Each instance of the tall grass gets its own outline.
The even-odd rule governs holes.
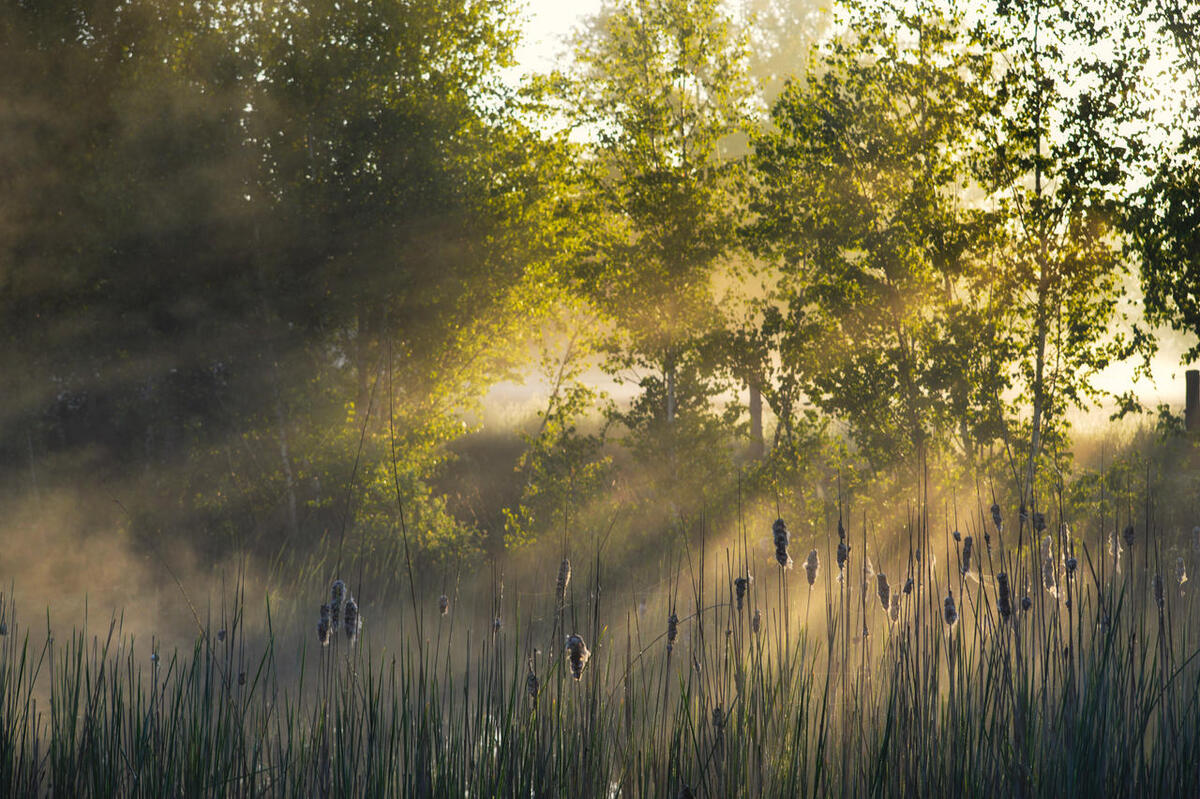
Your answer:
[[[3,605],[0,644],[0,794],[11,796],[628,796],[1021,795],[1196,795],[1200,781],[1200,641],[1195,594],[1175,581],[1176,558],[1157,551],[1155,530],[1137,529],[1119,563],[1103,544],[1117,531],[1110,519],[1085,542],[1057,519],[1012,518],[1003,530],[982,510],[958,537],[916,520],[885,549],[871,546],[866,524],[847,528],[848,561],[838,569],[834,537],[816,547],[824,564],[813,579],[755,553],[744,536],[721,550],[680,554],[680,567],[649,607],[606,593],[603,558],[594,552],[571,552],[576,579],[561,579],[570,567],[548,560],[540,599],[506,606],[497,580],[489,607],[473,615],[453,601],[443,616],[436,593],[389,621],[366,616],[356,644],[337,626],[325,647],[315,635],[321,596],[298,598],[313,622],[302,638],[272,626],[295,613],[268,614],[263,637],[247,633],[241,603],[200,630],[190,650],[166,652],[126,634],[118,617],[99,636],[82,629],[57,638],[44,622],[24,623],[11,597]],[[579,636],[592,655],[578,680],[572,677],[567,636]],[[669,615],[678,616],[678,638],[667,648]],[[1004,614],[998,605],[1000,573],[1009,588]],[[877,574],[887,574],[893,594],[885,601]],[[975,545],[968,565],[962,548],[968,534]],[[957,618],[948,624],[946,597],[952,596]]]

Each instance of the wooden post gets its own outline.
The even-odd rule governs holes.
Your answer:
[[[1200,370],[1187,370],[1185,377],[1186,385],[1185,426],[1188,432],[1200,432]]]

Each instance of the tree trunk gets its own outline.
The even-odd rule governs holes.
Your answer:
[[[755,376],[748,381],[749,393],[750,439],[750,456],[754,459],[761,459],[765,450],[762,419],[763,413],[763,402],[759,377]]]

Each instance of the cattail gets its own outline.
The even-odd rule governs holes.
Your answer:
[[[1007,620],[1011,617],[1012,611],[1011,596],[1008,575],[1004,572],[999,572],[996,577],[998,592],[997,607],[1002,619]]]
[[[694,795],[690,788],[685,784],[681,786],[676,799],[694,799]]]
[[[755,634],[759,634],[761,627],[761,614],[760,610],[756,608],[753,615],[752,622],[752,632]]]
[[[804,568],[808,585],[812,588],[814,586],[819,570],[819,557],[817,549],[812,549],[808,555],[804,563]]]
[[[998,503],[993,503],[991,507],[991,516],[997,533],[1001,533],[1003,529],[1003,521],[1001,513],[1001,509]]]
[[[1019,521],[1024,524],[1029,522],[1030,518],[1028,509],[1026,505],[1022,503],[1019,508]]]
[[[218,642],[224,642],[226,637],[227,633],[225,629],[219,629],[217,632],[217,638]]]
[[[583,638],[576,633],[567,638],[566,645],[571,673],[575,680],[580,680],[591,654],[586,645]]]
[[[347,599],[344,610],[344,627],[345,633],[351,645],[355,643],[362,625],[362,620],[359,614],[357,602],[352,596]]]
[[[749,585],[751,581],[751,577],[739,577],[734,580],[737,610],[740,612],[743,608],[745,596]]]
[[[1042,561],[1043,580],[1044,588],[1049,592],[1057,596],[1056,582],[1053,563],[1049,558]]]
[[[1031,608],[1032,604],[1032,599],[1028,596],[1024,596],[1021,600],[1021,611],[1027,611]]]
[[[246,671],[239,671],[238,678],[238,686],[244,686],[246,682]]]
[[[438,607],[440,615],[447,616],[450,603],[449,597],[443,593],[438,600]]]
[[[1153,596],[1155,604],[1160,612],[1164,609],[1164,587],[1162,578],[1160,574],[1156,573],[1153,579]]]
[[[725,723],[725,716],[723,712],[722,706],[718,705],[713,708],[711,715],[712,723],[714,728],[718,730],[722,729]]]
[[[900,612],[900,593],[896,592],[891,595],[890,604],[888,611],[890,621],[894,624],[898,621]]]
[[[958,614],[953,596],[952,589],[948,589],[948,593],[944,601],[944,615],[945,623],[951,627],[958,621]]]
[[[991,556],[992,550],[992,546],[990,533],[985,529],[984,536],[986,552]]]
[[[967,574],[970,569],[970,564],[973,551],[973,540],[971,536],[966,536],[964,540],[961,555],[961,570],[963,574]]]
[[[792,560],[788,552],[789,544],[789,534],[785,522],[780,518],[775,521],[773,525],[773,534],[776,560],[782,568],[787,568],[791,566]]]
[[[1126,549],[1131,549],[1134,543],[1135,533],[1134,527],[1132,524],[1128,524],[1124,529],[1123,533],[1123,537]]]
[[[332,627],[330,619],[330,607],[327,603],[321,605],[320,612],[320,617],[317,626],[317,630],[318,640],[322,647],[330,644]]]
[[[571,578],[571,565],[569,559],[564,558],[561,562],[557,577],[556,588],[556,594],[557,600],[560,606],[564,603],[567,589]]]
[[[535,703],[538,697],[539,687],[539,680],[530,661],[526,679],[526,693]]]
[[[916,562],[919,563],[922,557],[921,549],[917,548],[914,552],[914,557]]]
[[[346,596],[346,585],[342,580],[338,579],[333,582],[331,589],[331,596],[330,607],[331,621],[332,625],[337,626],[339,622],[342,604]]]
[[[889,581],[885,573],[881,572],[877,574],[877,591],[883,611],[889,611],[890,593]]]
[[[678,616],[673,610],[667,620],[667,653],[670,654],[673,650],[674,645],[678,634]]]
[[[848,554],[850,550],[850,546],[843,541],[839,541],[837,548],[837,563],[839,572],[843,571],[848,560]]]
[[[1046,529],[1046,523],[1045,514],[1041,512],[1035,512],[1033,515],[1033,521],[1035,530],[1040,533]]]
[[[153,652],[150,657],[151,662],[154,667],[158,666],[160,660],[160,656],[157,652]]]
[[[913,589],[914,585],[914,580],[911,576],[906,579],[902,590],[905,595],[910,595]]]
[[[955,529],[952,533],[953,540],[957,543],[962,541],[962,535],[959,530]]]
[[[1078,565],[1077,557],[1069,556],[1065,562],[1066,571],[1068,576],[1072,576],[1076,570]]]

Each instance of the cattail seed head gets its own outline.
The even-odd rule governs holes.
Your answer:
[[[351,645],[355,643],[362,625],[362,620],[359,614],[358,606],[356,601],[352,596],[347,599],[344,609],[344,619],[343,624],[346,635]]]
[[[1155,604],[1160,612],[1164,609],[1164,603],[1165,601],[1163,580],[1160,574],[1156,573],[1153,579],[1153,596]]]
[[[734,582],[736,598],[736,605],[739,612],[743,609],[744,601],[748,588],[752,578],[746,576],[736,578]]]
[[[332,626],[330,618],[330,608],[328,604],[321,604],[320,617],[317,626],[317,630],[318,640],[321,646],[328,646],[331,639]]]
[[[447,595],[443,594],[438,598],[438,608],[441,616],[446,616],[448,612],[450,601]]]
[[[985,530],[984,534],[985,546],[986,550],[989,555],[992,553],[992,549],[991,536],[989,532]]]
[[[963,542],[961,554],[961,570],[963,574],[969,573],[970,568],[971,559],[973,552],[973,540],[971,536],[966,536]]]
[[[999,612],[1002,619],[1007,620],[1011,617],[1012,613],[1011,594],[1007,572],[1001,572],[996,575],[998,593],[997,606]]]
[[[901,594],[897,592],[891,595],[890,603],[888,611],[890,621],[894,624],[898,621],[900,612],[900,600]]]
[[[1001,509],[998,503],[993,503],[990,510],[992,519],[996,530],[998,533],[1002,532],[1003,526],[1003,521],[1001,513]]]
[[[1021,611],[1027,611],[1031,608],[1032,604],[1032,599],[1028,596],[1024,596],[1021,600]]]
[[[773,537],[775,548],[775,557],[780,566],[784,568],[788,568],[792,565],[792,560],[788,552],[789,546],[789,534],[785,522],[780,518],[775,521],[773,525]]]
[[[1023,523],[1028,523],[1030,519],[1029,512],[1027,507],[1023,502],[1019,508],[1019,520]]]
[[[246,671],[239,671],[238,678],[238,686],[244,686],[246,682]]]
[[[877,574],[877,593],[883,610],[888,612],[890,601],[890,588],[888,579],[885,573],[881,572]]]
[[[812,549],[808,555],[804,563],[804,568],[807,582],[811,589],[814,585],[819,571],[819,557],[817,549]]]
[[[837,548],[837,563],[839,571],[843,571],[848,560],[848,554],[850,550],[850,546],[843,541],[839,541]]]
[[[564,603],[567,589],[571,578],[571,565],[569,559],[565,558],[561,562],[556,583],[556,597],[560,606]]]
[[[527,673],[526,682],[526,692],[529,697],[536,702],[539,691],[539,680],[531,665]]]
[[[1077,568],[1078,564],[1077,558],[1073,556],[1069,556],[1065,562],[1066,571],[1069,576],[1073,575]]]
[[[947,595],[944,601],[944,619],[946,624],[951,627],[958,621],[958,615],[952,589],[948,589]]]
[[[761,627],[761,611],[756,608],[752,618],[752,632],[755,634],[759,634]]]
[[[914,580],[910,575],[906,580],[902,589],[904,594],[907,595],[911,594],[914,586]]]
[[[153,666],[157,667],[161,658],[157,652],[153,652],[150,656],[150,659]]]
[[[725,716],[723,712],[722,706],[718,705],[712,709],[711,718],[713,727],[718,730],[722,729],[725,723]]]
[[[962,541],[962,535],[959,530],[955,529],[952,533],[953,540],[957,543]]]
[[[1046,523],[1045,514],[1041,512],[1035,512],[1033,515],[1033,521],[1035,530],[1040,533],[1046,529]]]
[[[577,681],[581,679],[591,653],[588,649],[582,637],[577,634],[573,634],[566,639],[566,648],[568,656],[570,670],[573,678]]]
[[[673,610],[667,621],[667,652],[669,655],[672,651],[678,635],[678,616]]]
[[[1135,535],[1134,525],[1129,524],[1124,528],[1123,537],[1126,549],[1131,549],[1134,543]]]

